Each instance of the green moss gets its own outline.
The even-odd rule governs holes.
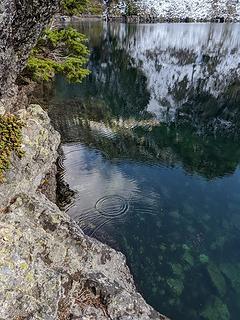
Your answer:
[[[22,129],[24,125],[22,121],[18,117],[14,115],[9,114],[4,116],[0,116],[0,183],[4,182],[4,172],[10,168],[10,161],[13,151],[20,159],[24,154],[21,147],[22,139]]]
[[[104,9],[101,1],[100,4],[97,0],[96,2],[93,1],[92,0],[90,6],[88,6],[88,10],[90,14],[97,15],[102,15],[103,13],[103,9]]]
[[[80,82],[91,72],[83,67],[87,63],[89,52],[85,44],[86,40],[86,37],[73,28],[66,28],[68,29],[54,30],[47,29],[39,40],[37,45],[32,52],[27,65],[23,73],[24,76],[31,78],[36,81],[49,81],[57,74],[64,74],[70,82]]]
[[[32,282],[34,279],[34,275],[32,271],[31,271],[29,272],[28,272],[26,276],[26,280],[29,282]]]
[[[207,268],[208,272],[212,282],[217,289],[220,295],[222,296],[225,294],[226,290],[226,283],[224,277],[221,272],[218,268],[214,263],[209,263],[209,264]]]
[[[202,317],[207,320],[228,320],[230,319],[230,315],[227,306],[217,297],[215,297],[212,303],[207,305],[204,310],[201,314]]]

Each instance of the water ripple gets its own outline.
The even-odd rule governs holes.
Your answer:
[[[108,195],[110,196],[105,196],[101,198],[97,201],[95,205],[95,209],[101,214],[106,217],[115,218],[113,217],[118,217],[123,215],[127,212],[129,208],[129,204],[127,200],[120,196],[116,195]]]
[[[60,169],[63,170],[65,169],[64,164],[65,157],[61,155],[58,157],[58,159],[57,163]]]
[[[109,219],[103,222],[97,226],[96,227],[90,234],[91,237],[93,237],[96,233],[98,231],[103,227],[108,224],[111,223],[111,219]]]

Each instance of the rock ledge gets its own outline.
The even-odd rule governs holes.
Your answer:
[[[0,186],[1,203],[0,218],[0,319],[23,320],[65,320],[69,319],[124,320],[137,319],[141,320],[156,319],[168,319],[153,310],[136,291],[133,280],[123,255],[98,241],[85,235],[77,225],[66,213],[60,211],[58,207],[37,190],[41,180],[51,167],[57,156],[57,150],[60,140],[58,133],[54,131],[47,115],[39,106],[34,105],[25,110],[18,111],[21,118],[25,120],[26,124],[23,135],[23,146],[27,155],[21,160],[12,158],[12,169],[8,172],[6,183]]]

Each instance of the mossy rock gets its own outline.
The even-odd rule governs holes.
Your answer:
[[[24,123],[15,115],[10,114],[6,115],[0,115],[0,183],[4,182],[4,174],[10,167],[10,162],[12,153],[15,153],[20,159],[24,154],[21,144],[22,144],[22,130]]]

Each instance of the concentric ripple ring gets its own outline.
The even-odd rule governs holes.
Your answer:
[[[97,201],[95,205],[95,209],[104,216],[107,217],[111,218],[118,217],[125,214],[128,211],[129,207],[128,201],[122,197],[117,195],[108,195],[110,196],[105,196],[101,198]]]

